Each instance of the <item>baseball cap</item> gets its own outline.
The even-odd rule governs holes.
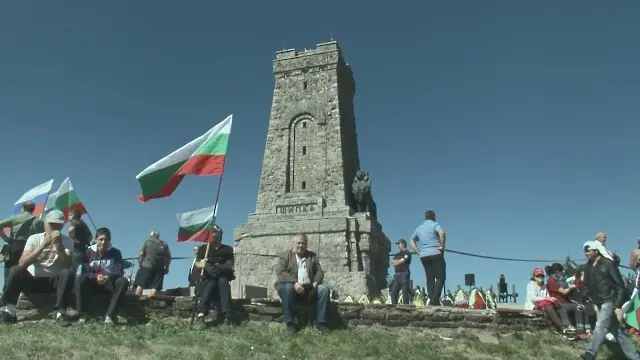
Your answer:
[[[585,242],[583,246],[584,250],[590,249],[599,250],[603,246],[597,241],[592,240],[590,241]]]
[[[402,239],[397,240],[395,243],[398,244],[402,244],[406,245],[407,244],[406,240]]]
[[[536,276],[540,276],[540,275],[544,276],[545,275],[545,271],[541,268],[536,268],[533,270],[533,274],[534,278]]]
[[[45,222],[50,223],[60,224],[64,224],[65,222],[65,216],[63,212],[59,210],[52,210],[46,214],[45,218]]]

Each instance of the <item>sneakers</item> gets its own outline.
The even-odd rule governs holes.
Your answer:
[[[297,328],[294,322],[290,322],[286,324],[286,328],[288,332],[292,334],[297,332]]]
[[[107,316],[106,315],[104,324],[108,326],[115,326],[116,324],[112,317],[111,316]]]
[[[17,316],[6,311],[2,311],[2,313],[0,316],[0,323],[2,324],[6,324],[8,325],[17,323]]]
[[[573,326],[569,325],[562,332],[565,337],[570,340],[575,340],[578,338],[576,330]]]
[[[614,343],[616,342],[616,340],[615,336],[611,333],[607,333],[605,336],[606,340]]]
[[[66,315],[58,313],[55,317],[55,321],[58,325],[62,327],[66,327],[70,325],[71,324]]]
[[[84,325],[87,324],[87,317],[83,315],[81,315],[78,319],[77,323],[80,325]]]
[[[330,330],[328,326],[324,323],[319,323],[316,325],[316,329],[321,332],[323,333],[327,333],[331,331]]]
[[[205,322],[205,316],[199,314],[196,319],[195,324],[195,328],[198,330],[205,330],[207,329],[207,325]]]

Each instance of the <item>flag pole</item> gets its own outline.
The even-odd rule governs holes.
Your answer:
[[[51,186],[46,196],[42,212],[40,214],[39,218],[42,219],[44,214],[45,214],[48,201],[51,192],[53,188],[53,181],[51,185]]]
[[[225,158],[223,162],[223,171],[219,179],[218,187],[215,198],[214,203],[214,207],[213,209],[214,213],[213,220],[210,226],[213,228],[215,226],[216,222],[216,218],[215,214],[217,213],[217,209],[219,198],[224,171],[226,163],[226,155]],[[211,232],[211,234],[207,242],[207,245],[204,257],[205,261],[208,257],[208,254],[210,250],[211,241],[212,241],[213,232]],[[201,269],[201,278],[204,273],[204,269],[205,268]]]
[[[94,231],[97,231],[97,228],[91,216],[87,210],[86,214],[92,225],[94,229]]]

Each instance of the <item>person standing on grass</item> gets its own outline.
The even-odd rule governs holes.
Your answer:
[[[68,230],[68,236],[74,240],[74,247],[72,255],[72,272],[75,274],[80,266],[87,250],[87,247],[92,243],[93,236],[87,224],[81,219],[82,213],[78,210],[73,210],[69,212],[69,220],[70,226]]]
[[[17,302],[21,292],[28,293],[56,293],[55,314],[55,321],[62,326],[66,326],[70,324],[66,316],[67,300],[71,293],[75,276],[71,271],[71,253],[73,246],[73,240],[59,232],[65,224],[64,214],[58,210],[53,210],[46,214],[44,222],[44,232],[32,235],[28,239],[18,265],[12,267],[9,273],[6,290],[2,295],[1,300],[6,306],[5,310],[0,317],[0,322],[12,324],[17,322],[16,309]]]
[[[619,271],[613,261],[603,256],[601,252],[602,245],[595,241],[590,241],[583,246],[589,260],[586,266],[583,281],[587,296],[591,298],[598,309],[596,325],[590,342],[587,346],[586,351],[580,356],[584,360],[594,360],[600,347],[604,343],[607,332],[611,332],[628,360],[640,360],[640,356],[637,352],[634,343],[620,325],[624,323],[622,307],[625,301],[625,285]]]
[[[317,314],[316,327],[320,332],[330,332],[326,320],[326,313],[329,307],[330,295],[330,288],[323,284],[324,274],[316,254],[308,250],[308,238],[306,234],[298,234],[293,237],[293,249],[280,253],[275,272],[278,279],[274,286],[282,300],[283,318],[289,332],[293,333],[298,330],[294,321],[295,306],[297,302],[306,302],[315,300],[317,304],[316,310]]]
[[[399,248],[399,252],[394,257],[391,264],[394,266],[395,272],[390,291],[390,295],[392,304],[398,304],[400,291],[402,293],[403,303],[406,304],[410,304],[411,298],[410,267],[411,259],[411,255],[408,250],[406,240],[401,239],[396,242]]]
[[[75,281],[76,309],[79,315],[79,323],[86,323],[85,308],[87,304],[87,296],[94,294],[111,294],[111,299],[106,312],[105,321],[105,325],[114,325],[117,318],[117,313],[127,291],[129,285],[129,281],[124,275],[123,267],[124,263],[121,251],[111,245],[111,233],[108,228],[104,227],[96,230],[96,243],[87,249],[81,264],[82,266],[81,273]]]
[[[136,296],[141,296],[144,289],[151,289],[149,296],[155,296],[158,291],[162,290],[164,277],[169,272],[169,268],[171,261],[171,253],[167,243],[160,239],[160,233],[154,230],[150,233],[150,237],[143,245],[138,257],[139,269],[135,277],[135,283],[137,287],[135,291]]]
[[[424,268],[426,277],[426,289],[428,297],[428,304],[435,305],[440,305],[440,299],[444,286],[446,278],[446,262],[444,256],[446,245],[446,234],[438,222],[436,222],[436,213],[432,210],[425,211],[425,221],[419,226],[416,229],[410,240],[411,247],[413,251],[419,254],[421,262]],[[416,244],[420,242],[420,249]]]

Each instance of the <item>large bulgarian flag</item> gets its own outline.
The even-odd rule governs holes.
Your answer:
[[[209,242],[212,236],[213,227],[215,223],[215,219],[217,212],[217,205],[214,207],[209,207],[185,213],[177,214],[178,223],[179,223],[178,237],[177,241],[180,242],[192,241],[197,242]]]
[[[68,176],[62,183],[56,192],[50,195],[50,199],[47,203],[47,210],[52,209],[57,209],[61,211],[65,214],[65,218],[68,219],[69,213],[73,210],[78,210],[82,214],[86,214],[87,212],[86,208],[79,198]]]
[[[179,185],[185,175],[208,176],[222,174],[224,167],[228,141],[232,125],[232,114],[202,135],[143,170],[136,178],[140,185],[142,194],[137,197],[142,203],[152,199],[167,197],[171,195]]]

